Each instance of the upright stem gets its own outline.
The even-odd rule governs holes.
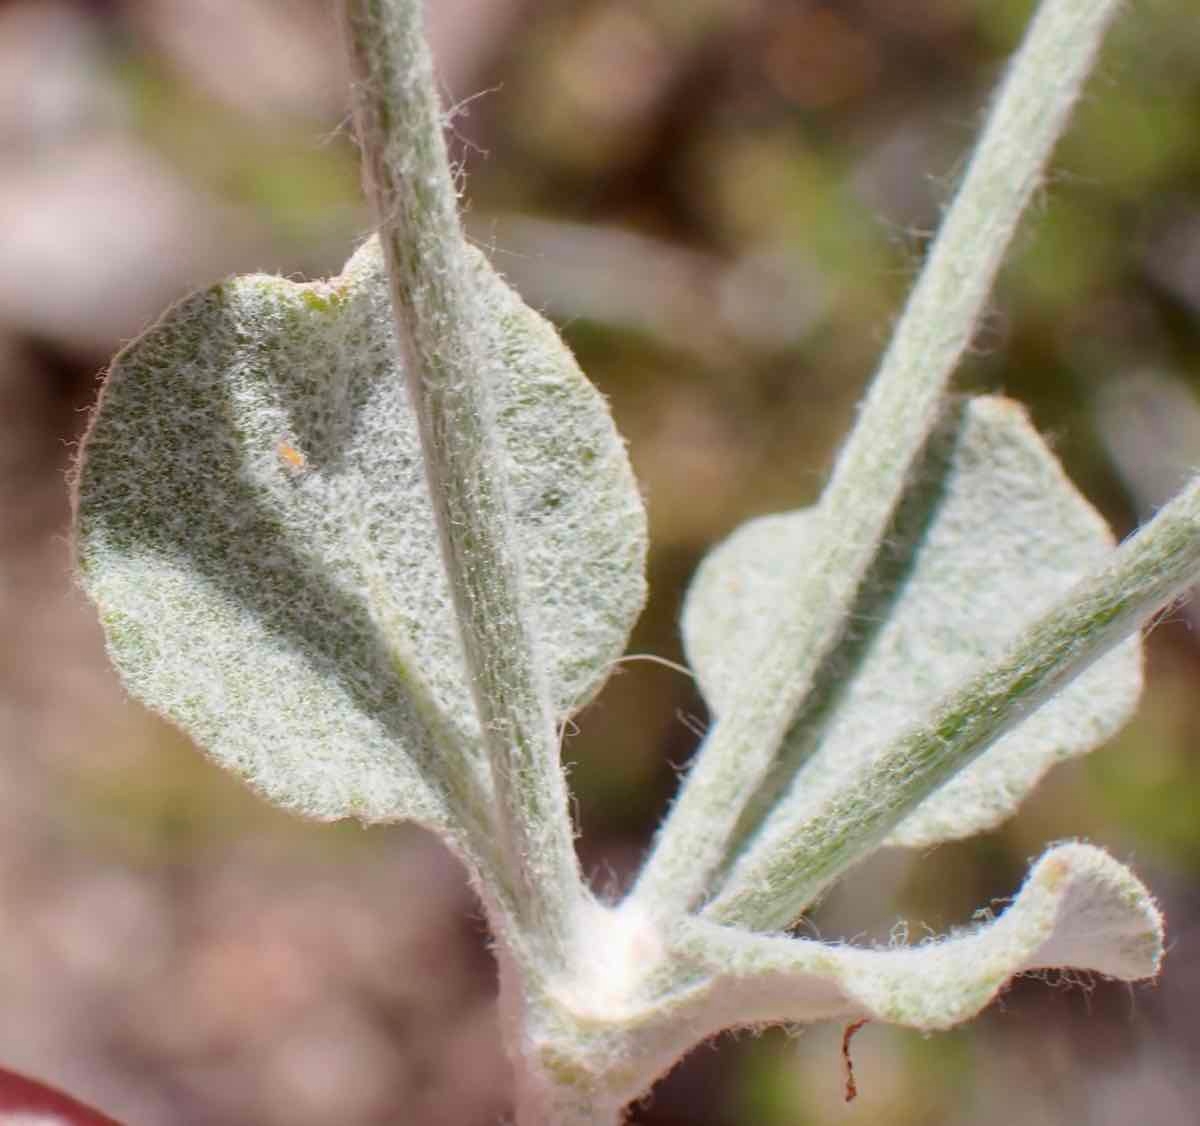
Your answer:
[[[525,940],[539,945],[539,966],[555,967],[568,957],[575,906],[583,890],[576,859],[550,696],[521,599],[520,564],[512,530],[489,397],[482,376],[493,364],[485,353],[479,303],[469,271],[429,51],[424,40],[420,0],[344,0],[345,30],[354,79],[354,118],[362,151],[365,185],[377,217],[391,283],[396,325],[412,406],[418,416],[427,477],[483,739],[491,764],[501,849],[507,860],[515,902],[509,905]]]
[[[1119,0],[1044,0],[1001,88],[959,193],[945,220],[820,504],[822,549],[796,568],[791,603],[779,610],[777,628],[756,661],[743,698],[721,715],[703,745],[634,893],[644,909],[668,914],[688,910],[710,889],[715,872],[730,856],[740,815],[763,782],[822,665],[844,635],[850,609],[877,554],[913,466],[937,421],[947,382],[973,334],[1006,249],[1091,66]]]
[[[1054,608],[1025,631],[1004,656],[949,696],[929,719],[908,731],[841,783],[827,801],[800,824],[781,825],[753,849],[734,870],[720,896],[705,910],[708,916],[723,923],[770,930],[786,926],[853,862],[873,849],[932,792],[1197,580],[1200,570],[1200,476],[1143,529],[1118,548],[1102,571],[1082,581]]]

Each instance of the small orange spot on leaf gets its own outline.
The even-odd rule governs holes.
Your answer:
[[[297,473],[304,471],[307,467],[307,460],[301,452],[286,440],[280,440],[277,445],[277,452],[280,458],[292,472]]]

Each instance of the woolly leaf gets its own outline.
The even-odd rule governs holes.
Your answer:
[[[1131,982],[1157,975],[1163,952],[1163,920],[1145,887],[1127,868],[1093,846],[1071,843],[1053,847],[1034,865],[1022,889],[1003,915],[916,945],[869,948],[753,932],[691,916],[682,918],[665,934],[653,917],[628,902],[593,925],[605,939],[594,979],[580,982],[559,1000],[581,1031],[578,1071],[585,1072],[596,1056],[594,1029],[608,1024],[623,1027],[630,1037],[620,1063],[635,1076],[628,1089],[641,1089],[635,1077],[663,1073],[691,1047],[727,1028],[866,1018],[926,1031],[950,1028],[977,1015],[1019,974],[1051,969],[1080,970]],[[636,966],[638,990],[621,989],[629,966]]]
[[[972,400],[936,437],[861,604],[855,607],[853,627],[827,668],[823,686],[789,742],[795,778],[779,817],[800,818],[805,801],[823,792],[910,725],[958,683],[1004,651],[1006,644],[1105,557],[1114,542],[1102,519],[1073,487],[1018,406],[1005,399]],[[1136,706],[1141,680],[1140,644],[1135,638],[1106,657],[924,802],[894,833],[890,843],[921,846],[978,832],[1007,817],[1053,763],[1091,749],[1118,730]],[[755,649],[770,632],[775,608],[788,597],[786,577],[812,548],[810,510],[752,520],[715,549],[701,566],[687,598],[683,624],[686,647],[706,697],[716,714],[733,705],[748,675],[753,675]]]
[[[116,359],[87,440],[78,483],[79,553],[84,585],[99,608],[112,657],[132,693],[176,723],[270,798],[315,816],[445,823],[450,793],[489,790],[478,731],[394,332],[382,255],[373,240],[356,253],[340,278],[305,285],[266,275],[235,279],[187,299]],[[558,712],[563,717],[594,693],[622,648],[644,596],[645,520],[632,472],[604,401],[585,379],[553,329],[502,283],[480,257],[476,269],[494,363],[488,373],[523,573],[524,605]]]
[[[1131,982],[1156,975],[1163,952],[1163,920],[1146,889],[1128,869],[1097,848],[1079,843],[1053,847],[1038,861],[1013,903],[998,919],[918,946],[875,949],[828,945],[811,940],[759,935],[694,919],[683,927],[673,955],[699,963],[714,979],[705,996],[689,1000],[706,1008],[712,1024],[795,1022],[863,1017],[924,1030],[945,1029],[976,1016],[1017,974],[1040,970],[1073,968]]]

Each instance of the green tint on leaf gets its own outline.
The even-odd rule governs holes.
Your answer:
[[[374,240],[357,252],[340,278],[304,285],[265,275],[235,279],[186,300],[116,359],[88,438],[79,476],[79,553],[84,585],[100,610],[112,657],[133,694],[180,725],[215,757],[273,800],[317,817],[446,824],[457,802],[486,806],[490,787],[424,475],[421,451],[398,354],[383,259]],[[477,275],[494,364],[487,373],[523,573],[524,603],[558,714],[564,717],[594,694],[620,652],[644,598],[645,519],[636,485],[604,400],[588,383],[553,329],[520,301],[479,257]]]
[[[854,628],[826,668],[822,683],[791,736],[776,791],[792,787],[777,816],[801,821],[808,802],[834,790],[849,773],[921,717],[956,685],[1000,655],[1013,638],[1107,556],[1113,541],[1102,519],[1071,484],[1019,408],[1005,399],[975,399],[944,425],[929,449],[917,485],[905,503],[854,619]],[[1106,657],[934,794],[893,833],[890,843],[921,846],[982,831],[1007,817],[1052,764],[1095,747],[1120,728],[1135,708],[1141,681],[1140,643],[1133,639]],[[783,583],[797,556],[813,550],[810,510],[753,520],[714,550],[701,566],[688,597],[683,621],[686,649],[714,712],[734,706],[779,605],[790,596]]]

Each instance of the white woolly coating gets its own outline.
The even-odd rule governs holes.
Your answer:
[[[940,480],[929,481],[911,558],[900,573],[889,576],[896,590],[869,592],[868,605],[882,620],[861,621],[829,660],[838,673],[827,706],[793,737],[808,753],[773,820],[792,822],[921,717],[954,687],[1001,655],[1011,641],[1108,556],[1115,543],[1103,519],[1075,489],[1017,404],[996,397],[973,400],[962,414]],[[1109,654],[933,794],[891,835],[889,843],[920,847],[986,830],[1011,814],[1052,764],[1088,751],[1112,736],[1134,713],[1141,689],[1141,640],[1135,637]],[[715,549],[702,564],[687,596],[683,620],[685,646],[707,700],[717,714],[744,689],[752,655],[773,628],[778,606],[789,598],[787,581],[812,548],[812,509],[752,520]]]
[[[587,949],[577,960],[577,968],[572,977],[553,984],[558,1000],[578,1017],[600,1024],[610,1019],[620,1022],[625,1016],[632,999],[640,997],[645,982],[671,953],[664,934],[654,918],[634,903],[629,902],[615,910],[595,902],[588,904],[580,928],[588,937]]]
[[[769,863],[756,891],[766,901],[729,916],[768,929],[912,809],[909,780],[944,776],[923,729],[899,753],[875,755],[881,741],[985,664],[994,696],[974,692],[975,716],[1002,714],[1015,676],[1028,672],[1039,690],[1056,687],[1048,661],[1074,669],[1133,627],[1193,574],[1200,487],[1077,598],[1080,614],[1062,613],[1020,651],[1015,674],[994,671],[993,616],[1007,629],[1035,596],[1048,602],[1068,574],[1105,559],[1106,535],[1024,423],[973,407],[889,605],[876,583],[889,560],[888,531],[921,488],[920,474],[952,369],[974,334],[991,281],[1119,0],[1044,0],[821,504],[825,539],[814,567],[803,517],[784,518],[795,586],[781,593],[771,643],[733,661],[743,631],[763,639],[760,593],[722,591],[749,621],[723,624],[704,663],[732,662],[715,676],[701,674],[720,712],[727,688],[739,701],[720,716],[632,897],[606,909],[581,896],[541,689],[548,684],[560,718],[588,696],[618,653],[643,594],[644,517],[619,438],[602,404],[551,331],[480,264],[477,286],[466,283],[419,0],[350,0],[344,5],[366,177],[386,237],[407,351],[430,393],[422,406],[437,495],[478,692],[467,684],[411,411],[397,360],[380,254],[369,244],[331,284],[241,279],[191,299],[118,359],[80,472],[80,545],[85,584],[100,607],[113,656],[134,691],[277,800],[319,816],[409,817],[440,827],[453,843],[499,840],[499,862],[475,864],[501,952],[502,1002],[522,1126],[608,1126],[691,1046],[724,1027],[862,1015],[929,1030],[976,1014],[1019,971],[1064,965],[1132,979],[1156,972],[1162,946],[1161,919],[1144,889],[1121,865],[1083,844],[1052,849],[998,922],[916,949],[864,950],[737,930],[691,914],[736,859],[745,812],[760,815],[774,767],[799,766],[836,816],[799,840],[809,854],[768,853],[795,870],[791,882]],[[964,811],[935,793],[899,831],[919,841],[961,835],[1004,814],[1052,759],[1084,748],[1052,731],[990,756],[1006,761],[996,777],[966,772],[993,795]],[[1094,741],[1125,709],[1084,701],[1061,724],[1086,727]],[[494,414],[503,479],[474,488],[469,459],[495,456],[495,434],[481,435]],[[485,309],[487,395],[472,379],[476,303]],[[472,700],[498,703],[483,759]],[[1037,583],[1002,583],[986,558],[994,550]],[[805,762],[809,748],[788,741],[803,727],[837,748]],[[522,950],[505,943],[511,901],[519,914]],[[954,713],[962,762],[977,730]],[[851,616],[885,606],[879,628],[857,629]],[[965,572],[981,566],[985,593],[977,598]],[[1129,657],[1121,692],[1136,686],[1137,660]],[[830,671],[851,673],[844,689],[830,690]],[[803,808],[794,796],[779,811],[784,822]]]
[[[948,1028],[974,1017],[1017,975],[1033,971],[1071,968],[1131,982],[1156,976],[1163,953],[1163,919],[1145,887],[1128,869],[1098,848],[1077,842],[1053,847],[1042,855],[1010,907],[996,920],[916,946],[872,949],[827,945],[811,940],[759,935],[698,921],[686,923],[677,947],[678,957],[698,959],[712,975],[712,985],[687,1002],[710,1009],[706,1022],[717,1028],[734,1023],[774,1023],[862,1017],[928,1031]]]
[[[751,932],[693,917],[680,919],[657,940],[649,938],[655,921],[627,904],[596,924],[597,939],[613,943],[610,955],[628,964],[609,967],[614,988],[603,996],[565,988],[535,1013],[528,1046],[552,1078],[543,1095],[546,1121],[569,1121],[573,1103],[619,1106],[635,1097],[694,1046],[724,1029],[864,1018],[925,1031],[944,1030],[975,1017],[1020,973],[1057,969],[1090,972],[1130,982],[1156,975],[1163,953],[1163,920],[1145,887],[1123,865],[1090,844],[1070,843],[1052,847],[1038,860],[1013,902],[1000,917],[918,945],[869,948]]]
[[[131,693],[178,724],[215,757],[273,800],[315,817],[447,824],[446,794],[464,786],[449,750],[458,746],[484,790],[488,783],[427,488],[416,426],[397,352],[382,256],[372,239],[331,282],[300,284],[267,275],[237,278],[186,299],[116,359],[86,442],[78,480],[78,551],[83,584],[99,610],[112,657]],[[645,516],[626,453],[603,398],[588,383],[553,329],[498,279],[480,255],[476,264],[491,352],[504,360],[490,369],[525,587],[524,598],[560,717],[590,698],[621,651],[644,598]]]

